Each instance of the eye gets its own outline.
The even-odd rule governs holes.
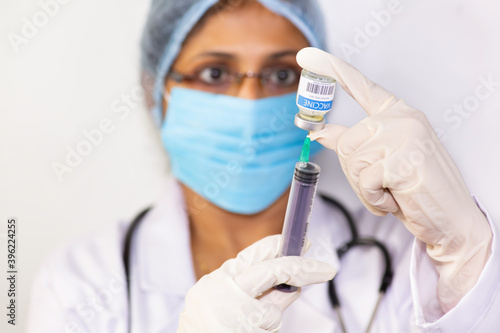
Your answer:
[[[296,70],[289,68],[277,68],[269,71],[268,77],[267,79],[270,83],[274,85],[286,87],[291,86],[298,83],[298,74]]]
[[[222,66],[212,66],[201,69],[198,74],[198,79],[205,84],[210,85],[217,85],[224,84],[228,80],[229,74],[229,70]]]

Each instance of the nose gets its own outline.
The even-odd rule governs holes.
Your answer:
[[[239,85],[234,85],[235,92],[233,96],[249,99],[257,99],[265,97],[263,89],[260,83],[260,79],[257,77],[244,77]]]

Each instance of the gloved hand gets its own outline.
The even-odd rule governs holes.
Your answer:
[[[454,163],[444,148],[424,114],[410,106],[367,78],[356,69],[338,58],[316,48],[305,48],[298,53],[297,60],[300,66],[315,73],[335,78],[343,89],[356,100],[369,116],[351,128],[338,125],[328,125],[322,130],[310,135],[312,139],[337,152],[343,170],[350,184],[364,205],[375,215],[394,214],[416,238],[427,244],[426,249],[439,275],[438,288],[438,298],[444,311],[450,310],[476,283],[490,254],[491,232],[487,220],[475,203]]]
[[[337,270],[330,265],[310,258],[300,257],[283,257],[277,258],[281,236],[277,235],[264,238],[240,252],[236,258],[228,260],[218,269],[200,279],[189,291],[186,297],[185,307],[180,317],[179,327],[177,333],[196,333],[277,332],[281,324],[281,317],[283,310],[287,307],[299,296],[300,290],[290,293],[286,293],[272,289],[273,286],[284,283],[299,287],[311,284],[324,282],[332,279]]]

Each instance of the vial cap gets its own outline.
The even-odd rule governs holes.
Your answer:
[[[302,129],[309,131],[318,131],[324,128],[326,123],[325,119],[323,118],[319,121],[313,121],[302,118],[298,112],[295,116],[294,123],[296,126]]]

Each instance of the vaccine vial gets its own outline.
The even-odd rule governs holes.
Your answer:
[[[297,95],[296,102],[300,112],[296,114],[294,124],[300,128],[310,131],[317,131],[323,129],[326,122],[324,118],[325,114],[331,110],[335,91],[336,80],[330,77],[317,74],[303,69],[301,73]]]

